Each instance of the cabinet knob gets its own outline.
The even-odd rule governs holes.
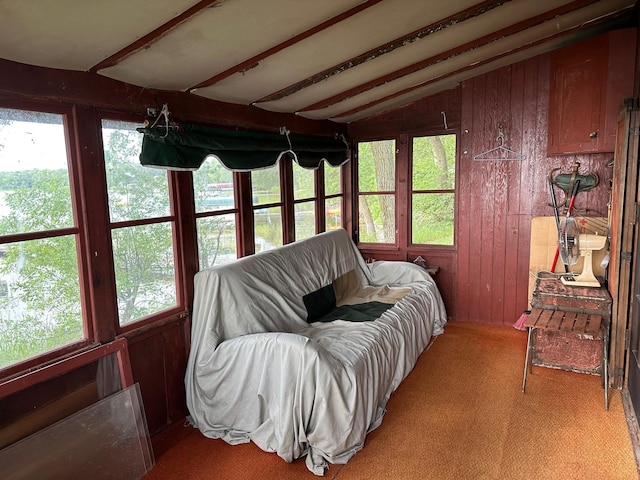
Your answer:
[[[591,139],[594,139],[598,137],[598,132],[596,131],[592,132],[591,132],[589,136],[590,136]]]

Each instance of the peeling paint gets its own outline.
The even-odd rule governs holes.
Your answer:
[[[456,15],[412,33],[405,37],[390,42],[383,46],[312,76],[307,79],[259,100],[259,102],[276,101],[296,93],[301,90],[354,67],[376,59],[397,49],[415,42],[447,28],[482,15],[513,0],[498,0],[493,2],[483,4],[479,7],[462,12]]]

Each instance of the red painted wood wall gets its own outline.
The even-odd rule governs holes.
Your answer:
[[[608,180],[612,175],[612,169],[606,166],[613,154],[566,155],[548,157],[546,153],[550,78],[548,54],[483,75],[463,83],[461,92],[462,100],[459,172],[458,239],[456,296],[458,300],[456,319],[478,322],[508,325],[516,321],[522,312],[528,309],[529,257],[532,216],[553,216],[547,178],[550,169],[558,167],[570,173],[572,164],[577,161],[585,171],[597,172],[602,182],[590,192],[578,194],[575,205],[576,213],[589,208],[589,216],[607,216]],[[502,125],[506,146],[527,156],[524,161],[474,161],[473,156],[497,145],[498,125]]]
[[[608,181],[612,176],[612,168],[605,166],[614,154],[595,154],[547,156],[547,130],[549,106],[550,56],[546,54],[465,81],[458,89],[422,101],[406,108],[402,113],[350,126],[350,133],[356,136],[374,132],[383,124],[393,134],[411,132],[406,119],[420,113],[431,111],[434,116],[439,115],[443,105],[459,105],[459,112],[447,112],[453,123],[459,130],[457,237],[456,248],[447,252],[426,250],[420,253],[436,260],[441,269],[435,278],[443,294],[450,319],[511,326],[528,306],[528,296],[531,217],[553,215],[547,177],[549,170],[558,167],[569,173],[574,162],[580,162],[581,170],[597,172],[601,180],[599,185],[591,191],[578,194],[575,206],[577,214],[588,208],[588,216],[606,216],[609,196]],[[503,129],[505,146],[526,156],[523,161],[475,161],[474,156],[498,145],[499,124]],[[450,100],[459,95],[459,102]]]

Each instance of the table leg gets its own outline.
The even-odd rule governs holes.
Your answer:
[[[604,366],[603,378],[604,384],[605,406],[605,410],[608,410],[608,403],[609,405],[608,396],[609,383],[608,368],[608,354],[609,332],[608,327],[604,327],[603,350],[603,360]]]

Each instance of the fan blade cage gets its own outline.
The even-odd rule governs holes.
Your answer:
[[[577,263],[580,256],[579,241],[580,232],[577,223],[574,218],[570,217],[561,221],[559,228],[559,238],[558,236],[560,258],[565,265],[573,265]]]

